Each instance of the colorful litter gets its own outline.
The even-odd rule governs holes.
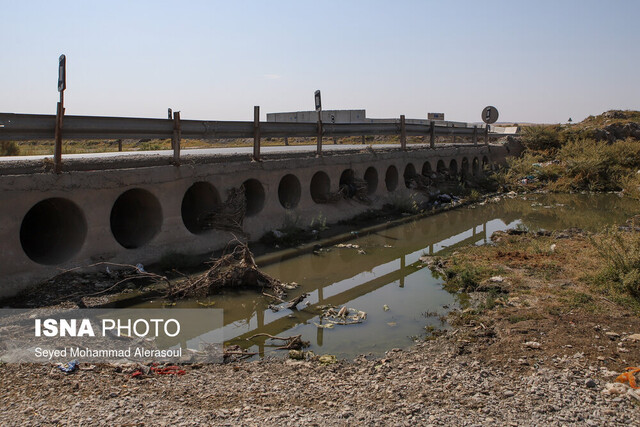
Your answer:
[[[156,362],[149,367],[143,366],[139,367],[130,374],[134,378],[139,377],[143,377],[144,375],[154,373],[160,375],[182,375],[186,374],[186,371],[178,366],[175,365],[159,366]]]
[[[58,364],[58,368],[63,372],[67,373],[71,373],[77,370],[79,366],[79,364],[78,360],[72,360],[72,361],[65,364]]]
[[[636,367],[629,367],[624,370],[628,371],[616,377],[616,382],[624,383],[628,382],[630,387],[634,389],[639,389],[640,387],[636,386],[636,382],[635,375],[636,373],[640,372],[640,368]]]

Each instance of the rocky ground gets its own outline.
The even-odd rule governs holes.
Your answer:
[[[235,364],[186,367],[185,375],[152,375],[134,378],[127,372],[105,364],[68,375],[46,365],[1,366],[0,371],[1,421],[3,425],[355,425],[511,425],[632,425],[638,421],[640,396],[632,397],[626,385],[607,393],[617,372],[591,363],[577,350],[573,356],[545,356],[537,358],[534,365],[513,360],[482,362],[472,354],[460,354],[460,344],[453,332],[435,340],[423,343],[406,350],[391,350],[384,359],[368,360],[364,357],[327,365],[312,361],[261,361]]]

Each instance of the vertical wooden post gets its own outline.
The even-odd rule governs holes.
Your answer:
[[[285,146],[288,146],[289,144],[288,137],[286,137],[285,136],[284,141]]]
[[[317,135],[317,151],[316,155],[318,156],[322,156],[322,111],[320,110],[318,111],[317,130],[318,134]]]
[[[180,160],[181,138],[181,133],[180,112],[173,112],[174,126],[172,139],[173,157],[173,163],[176,167],[180,165]]]
[[[361,144],[364,145],[365,145],[366,141],[366,137],[367,136],[363,135],[362,136]]]
[[[401,115],[400,118],[400,137],[401,149],[406,152],[406,124],[405,115]]]
[[[122,152],[122,139],[119,139],[117,140],[118,144],[118,151],[121,152]]]
[[[477,131],[477,125],[474,125],[473,136],[473,144],[476,145],[478,144]]]
[[[260,160],[260,121],[259,123],[260,115],[260,106],[254,106],[254,135],[253,156],[253,160],[259,162]]]
[[[430,148],[434,148],[435,146],[435,125],[433,121],[432,121],[430,125]]]

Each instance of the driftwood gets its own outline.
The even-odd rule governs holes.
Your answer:
[[[304,293],[299,296],[295,298],[288,302],[286,308],[291,309],[298,309],[295,307],[310,295],[306,293]]]
[[[368,196],[368,183],[364,180],[356,178],[352,181],[352,185],[355,191],[354,194],[354,199],[355,199],[365,204],[371,204],[371,200]]]
[[[347,183],[341,185],[338,191],[334,192],[330,192],[318,198],[318,203],[336,203],[345,199],[354,199],[366,204],[372,203],[368,196],[368,184],[365,180],[354,178]]]
[[[329,192],[322,196],[319,196],[317,202],[320,203],[336,203],[346,198],[347,190],[346,186],[342,186],[337,192]]]
[[[248,350],[244,349],[237,345],[231,345],[231,346],[224,348],[223,357],[223,363],[227,363],[241,360],[245,358],[253,356],[259,354],[256,352],[249,352]]]
[[[245,234],[242,228],[243,221],[246,213],[246,201],[245,190],[243,186],[239,188],[233,188],[227,191],[227,200],[213,211],[202,215],[198,219],[199,225],[206,230],[215,229],[217,230],[228,231]]]
[[[177,299],[197,297],[202,297],[213,294],[223,289],[236,288],[257,288],[261,291],[268,288],[280,299],[285,293],[285,286],[278,280],[266,274],[259,270],[247,245],[239,242],[231,252],[224,255],[213,263],[208,271],[194,279],[188,278],[180,284],[173,284],[167,289],[166,298]]]
[[[418,190],[426,191],[430,190],[431,184],[431,178],[421,175],[417,174],[408,179],[411,188],[414,188]]]

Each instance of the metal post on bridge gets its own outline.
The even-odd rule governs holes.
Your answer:
[[[405,115],[401,115],[400,118],[400,137],[401,149],[406,152],[406,124]]]
[[[173,113],[173,119],[174,123],[172,139],[171,143],[173,150],[173,162],[174,166],[180,166],[181,133],[180,112],[178,111]]]
[[[260,115],[260,106],[254,106],[254,126],[253,124],[254,132],[253,158],[253,160],[257,162],[261,161],[260,156],[260,121],[259,123]]]
[[[55,138],[54,155],[54,172],[58,174],[62,172],[62,131],[64,112],[64,91],[66,88],[66,57],[63,53],[59,58],[58,92],[60,93],[60,100],[57,104],[57,108],[54,138]]]
[[[318,157],[322,156],[322,135],[323,131],[322,126],[322,115],[321,98],[321,94],[320,90],[316,90],[314,94],[315,103],[315,107],[318,114],[317,125],[317,150],[316,154]]]
[[[474,125],[473,136],[473,145],[476,145],[476,147],[478,143],[477,132],[477,125]]]
[[[432,120],[431,122],[430,127],[430,148],[435,148],[435,124]]]

